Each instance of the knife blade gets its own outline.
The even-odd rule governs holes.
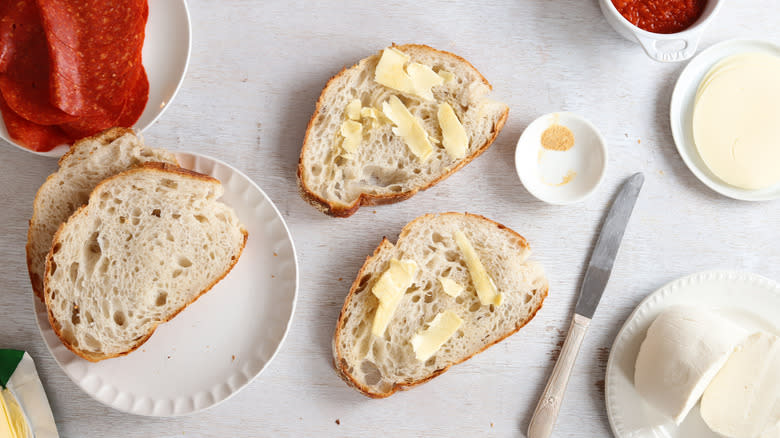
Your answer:
[[[592,318],[609,279],[622,238],[644,181],[643,173],[636,173],[624,183],[606,218],[591,256],[581,288],[580,293],[575,309],[575,313]]]
[[[623,184],[608,213],[591,256],[582,285],[570,328],[550,377],[531,418],[528,430],[528,438],[546,438],[551,436],[572,369],[589,324],[608,282],[622,238],[644,181],[643,173],[636,173]]]

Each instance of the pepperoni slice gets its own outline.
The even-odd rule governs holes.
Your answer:
[[[24,145],[33,151],[46,152],[61,144],[71,143],[74,139],[68,136],[57,126],[49,126],[39,125],[29,121],[20,116],[10,109],[1,95],[0,98],[0,109],[5,125],[10,137],[20,144]]]
[[[124,102],[122,110],[116,114],[112,112],[105,111],[88,117],[83,117],[73,122],[59,125],[67,135],[74,138],[81,138],[89,136],[114,126],[132,127],[140,116],[144,109],[148,99],[149,85],[147,77],[144,69],[140,67],[133,74],[131,87],[128,98]]]
[[[142,51],[148,12],[147,0],[0,0],[0,111],[11,138],[35,151],[47,151],[58,145],[91,135],[113,126],[132,126],[142,114],[148,100],[149,82],[142,64]]]
[[[10,2],[0,2],[0,74],[6,70],[12,56],[14,47],[13,41],[14,35],[14,24],[11,17],[12,17],[11,10],[14,5]]]
[[[0,76],[0,91],[8,106],[20,116],[32,122],[45,125],[50,125],[74,121],[76,117],[66,113],[51,104],[49,89],[49,59],[47,45],[37,8],[33,0],[20,0],[7,4],[8,10],[0,21],[0,62],[3,72]]]
[[[51,88],[52,104],[70,114],[93,117],[109,114],[119,116],[135,79],[135,73],[141,65],[141,52],[148,9],[146,0],[109,1],[104,0],[37,0],[40,10],[51,59]]]
[[[148,78],[144,69],[141,67],[138,77],[126,102],[122,113],[117,123],[118,126],[125,127],[132,127],[138,120],[142,114],[146,106],[149,95],[149,85]]]
[[[103,112],[79,118],[75,121],[58,125],[65,134],[75,139],[86,137],[101,131],[117,125],[119,114],[115,114],[104,110]]]

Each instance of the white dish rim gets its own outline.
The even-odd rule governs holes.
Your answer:
[[[36,308],[40,302],[36,295],[32,294],[33,312],[39,332],[48,351],[59,367],[75,385],[91,398],[100,404],[121,412],[146,417],[162,418],[187,416],[213,408],[227,401],[254,382],[267,368],[275,359],[284,345],[290,333],[297,308],[300,284],[300,267],[293,237],[283,216],[271,199],[251,178],[233,166],[219,159],[201,153],[175,150],[173,155],[187,155],[211,161],[226,167],[249,182],[252,187],[257,190],[272,208],[276,216],[280,220],[291,249],[293,265],[295,270],[294,285],[290,313],[282,335],[273,352],[257,372],[225,397],[211,404],[185,412],[176,412],[166,415],[154,415],[153,413],[139,412],[106,403],[97,397],[99,389],[93,392],[86,390],[60,361],[47,340],[44,331],[52,331],[47,318],[43,327]]]
[[[762,47],[771,46],[780,56],[780,45],[769,41],[750,38],[736,38],[719,42],[700,52],[687,64],[680,74],[675,84],[670,102],[669,118],[673,139],[678,153],[690,171],[705,185],[714,191],[722,195],[736,200],[756,202],[774,200],[780,198],[780,183],[767,189],[757,190],[746,190],[729,185],[710,173],[704,164],[700,165],[696,161],[698,154],[697,147],[686,139],[686,133],[691,129],[683,127],[682,118],[687,116],[682,112],[686,110],[692,111],[691,103],[683,100],[683,95],[693,87],[698,88],[701,78],[692,78],[688,79],[687,75],[693,75],[692,71],[698,67],[697,62],[701,62],[710,55],[720,52],[726,52],[731,46],[740,45]],[[730,54],[723,54],[707,64],[705,74],[719,61]]]
[[[605,176],[609,158],[606,140],[594,124],[584,117],[576,113],[568,111],[557,111],[544,114],[536,118],[525,127],[516,144],[514,158],[516,172],[526,190],[537,199],[543,202],[553,205],[567,205],[583,201],[593,194],[597,188],[601,185]],[[564,201],[554,201],[549,199],[538,191],[529,187],[533,186],[527,183],[527,174],[522,171],[518,161],[521,153],[521,147],[529,127],[547,118],[554,117],[557,115],[568,117],[579,121],[588,127],[591,132],[594,133],[598,141],[597,147],[603,155],[603,164],[600,169],[596,182],[581,195],[572,197]]]
[[[780,283],[770,278],[747,271],[714,269],[690,274],[670,281],[648,295],[635,307],[622,325],[611,346],[605,372],[605,402],[608,420],[612,432],[616,438],[642,438],[633,434],[629,435],[618,423],[611,398],[610,394],[614,391],[611,384],[611,377],[616,366],[615,364],[618,348],[624,348],[626,332],[632,328],[638,313],[655,304],[652,301],[664,301],[677,290],[685,287],[692,282],[710,279],[730,279],[739,278],[743,281],[748,282],[763,283],[774,288],[780,300]]]
[[[182,86],[188,71],[191,58],[192,44],[192,27],[191,16],[188,5],[187,0],[179,0],[183,7],[186,19],[187,43],[186,55],[183,69],[177,82],[173,92],[166,103],[148,123],[140,127],[135,124],[132,128],[137,132],[142,133],[154,125],[167,110],[178,94]],[[47,152],[34,151],[19,144],[8,136],[2,117],[0,117],[0,126],[3,126],[0,130],[0,139],[17,148],[39,156],[58,158],[65,154],[69,150],[69,146],[65,144],[57,146]]]

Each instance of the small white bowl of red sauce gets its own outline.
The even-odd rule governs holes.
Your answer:
[[[682,61],[691,58],[696,52],[701,35],[720,9],[724,0],[599,0],[601,9],[608,23],[622,36],[631,41],[638,42],[650,58],[662,62]]]

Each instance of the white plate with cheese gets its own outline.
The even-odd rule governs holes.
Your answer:
[[[770,96],[780,96],[780,81],[772,81],[769,75],[768,87],[753,88],[751,101],[751,87],[757,84],[761,78],[742,71],[743,77],[732,69],[728,75],[722,74],[718,76],[717,87],[713,87],[711,81],[701,88],[708,90],[707,96],[699,92],[702,82],[711,79],[710,71],[729,72],[728,68],[722,69],[721,61],[728,60],[736,55],[759,56],[777,58],[778,62],[769,62],[775,71],[780,63],[780,46],[766,41],[737,39],[718,43],[700,53],[686,66],[676,83],[670,105],[670,118],[672,134],[680,156],[694,175],[706,185],[724,196],[747,201],[762,201],[780,198],[780,160],[766,160],[772,157],[780,157],[780,146],[774,141],[761,143],[749,142],[746,137],[755,138],[758,125],[764,137],[777,138],[780,130],[773,114],[780,112],[780,103]],[[733,138],[734,142],[713,152],[711,143],[705,142],[704,134],[710,134],[712,138]],[[749,105],[749,112],[734,104],[735,97],[744,98],[743,104],[754,101],[757,95],[760,101],[755,105]],[[771,173],[773,182],[766,184],[767,178],[751,181],[756,175]],[[732,136],[737,126],[749,126],[748,131],[742,130],[739,136]],[[695,129],[697,129],[700,142],[697,146]],[[700,147],[704,148],[706,159],[702,155]],[[696,121],[694,115],[695,110],[699,114]],[[764,74],[771,75],[766,68]]]
[[[768,279],[751,273],[732,271],[711,271],[696,274],[673,281],[650,295],[635,309],[619,332],[611,351],[607,366],[605,381],[607,413],[614,435],[619,438],[720,438],[707,425],[702,418],[698,404],[692,408],[679,427],[669,419],[665,418],[640,395],[634,385],[634,369],[640,347],[651,324],[661,312],[673,306],[686,305],[712,311],[750,332],[759,331],[780,335],[780,284]]]
[[[187,415],[212,407],[230,397],[253,381],[272,360],[284,341],[292,320],[297,293],[298,269],[293,242],[283,218],[272,202],[254,182],[239,171],[223,162],[197,154],[178,152],[176,157],[181,166],[219,179],[225,189],[221,201],[233,208],[249,233],[247,244],[238,262],[228,275],[205,294],[170,321],[159,326],[149,340],[137,350],[127,355],[94,363],[78,357],[65,347],[50,327],[45,306],[34,297],[38,326],[50,351],[63,370],[79,387],[96,400],[115,409],[133,414],[160,417]]]

